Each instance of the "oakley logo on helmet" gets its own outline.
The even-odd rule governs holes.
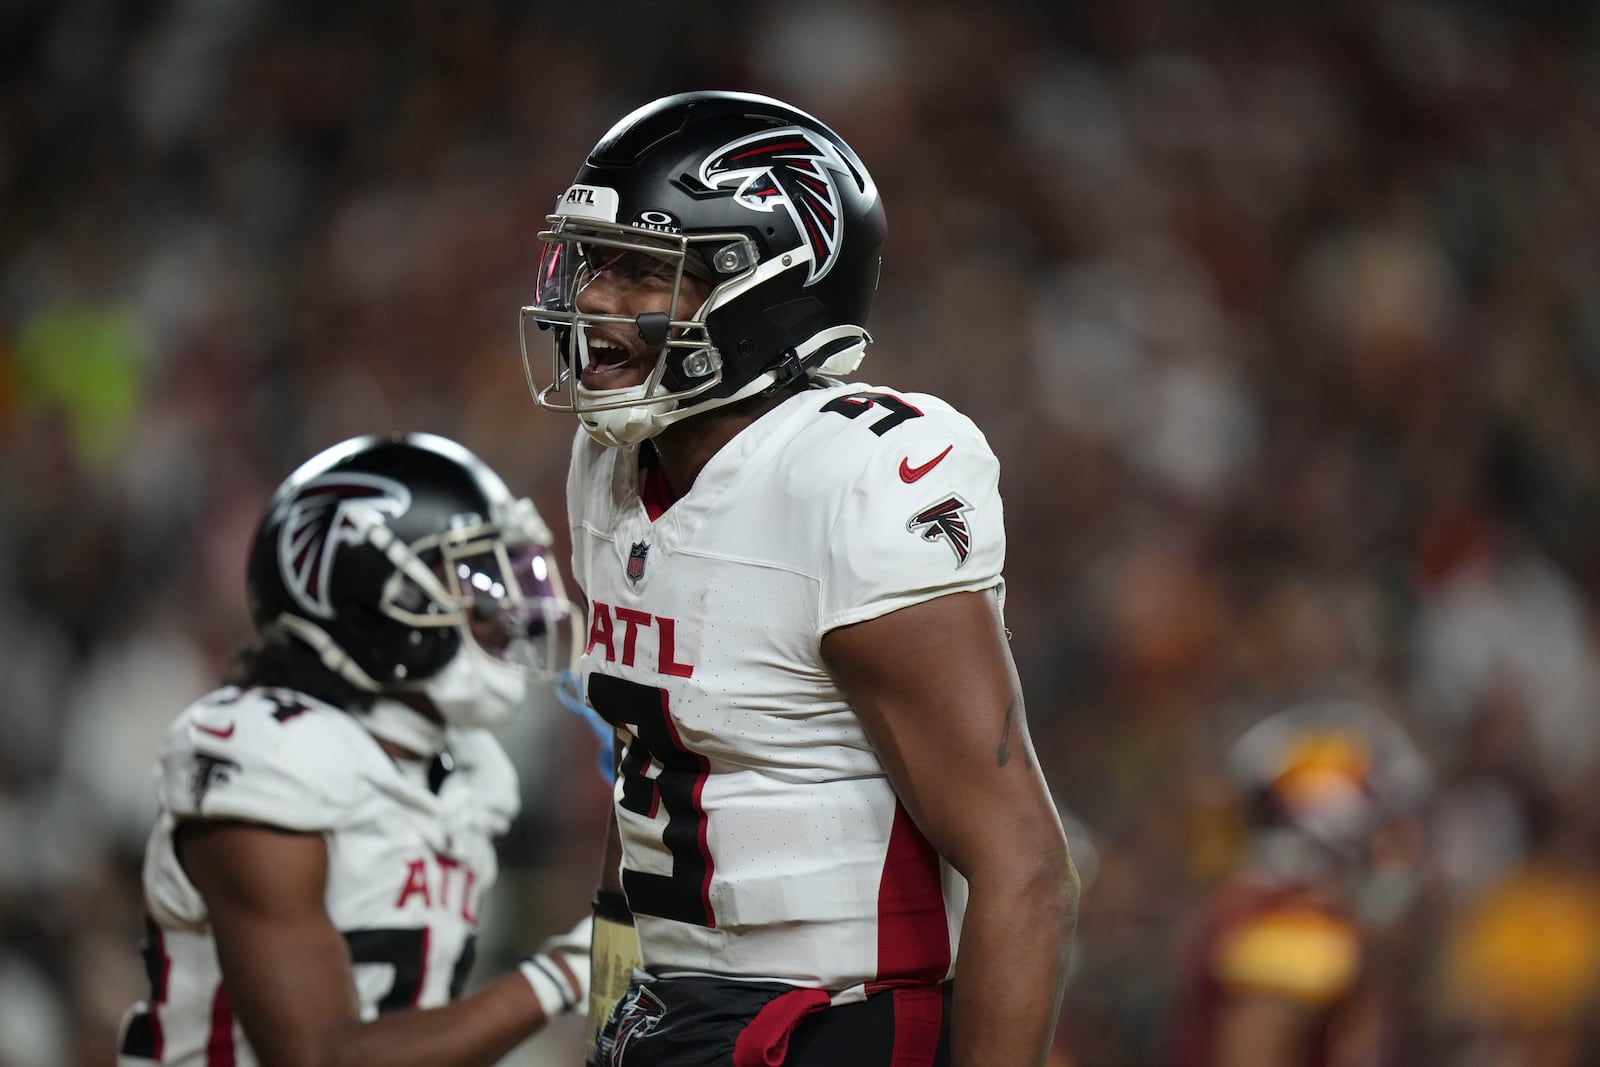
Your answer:
[[[971,509],[971,505],[957,495],[952,495],[940,502],[920,511],[908,521],[907,530],[920,533],[922,539],[932,541],[943,538],[956,555],[958,567],[964,564],[970,555],[971,533],[963,514]]]
[[[832,143],[799,127],[791,126],[744,137],[719,148],[701,163],[699,177],[710,188],[741,181],[735,193],[736,202],[754,211],[771,212],[780,204],[787,210],[798,232],[803,235],[813,255],[805,285],[811,285],[826,275],[834,264],[843,234],[842,203],[835,176],[841,174],[855,181],[855,173]]]
[[[350,472],[334,472],[310,481],[292,499],[278,540],[279,567],[291,596],[308,612],[325,619],[335,615],[329,596],[334,555],[341,544],[362,544],[366,539],[365,525],[353,518],[350,506],[359,502],[391,518],[401,515],[410,507],[411,495],[405,486],[389,478]]]
[[[669,212],[658,210],[642,210],[635,216],[632,225],[640,228],[667,233],[681,233],[681,225],[677,217]]]

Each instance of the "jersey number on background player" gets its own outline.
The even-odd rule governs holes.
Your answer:
[[[425,927],[346,930],[344,936],[354,965],[385,965],[393,968],[393,979],[389,991],[376,1005],[380,1014],[416,1006],[424,982],[429,930]],[[468,936],[452,971],[449,993],[450,1000],[456,1000],[463,990],[475,957],[475,936]]]

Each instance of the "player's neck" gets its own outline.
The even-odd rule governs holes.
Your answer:
[[[672,500],[688,493],[706,463],[743,430],[791,395],[791,390],[782,390],[777,393],[755,397],[699,414],[668,427],[648,443],[654,448],[659,475],[664,478]]]

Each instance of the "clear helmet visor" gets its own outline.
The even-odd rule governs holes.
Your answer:
[[[572,304],[580,273],[587,268],[581,245],[572,240],[552,239],[545,242],[540,259],[534,308],[544,312],[565,313],[573,310]]]
[[[462,610],[461,623],[478,649],[494,660],[522,667],[544,680],[574,667],[578,654],[578,610],[565,596],[551,562],[537,543],[510,544],[496,543],[470,552],[448,553],[445,567],[450,590]]]

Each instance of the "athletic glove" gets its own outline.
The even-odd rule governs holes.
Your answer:
[[[519,964],[519,969],[532,988],[548,1020],[563,1012],[577,1010],[581,1015],[586,1009],[590,982],[591,966],[590,956],[593,918],[585,917],[568,932],[550,938],[541,944],[538,951]]]

